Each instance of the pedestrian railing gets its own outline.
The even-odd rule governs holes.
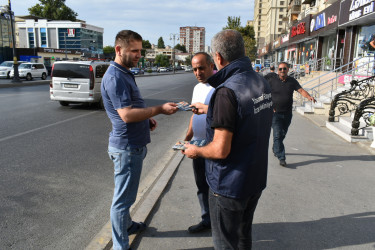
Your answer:
[[[347,82],[351,82],[351,80],[357,79],[366,78],[372,75],[374,61],[373,57],[361,57],[351,62],[334,69],[300,85],[314,97],[314,98],[318,98],[325,94],[329,93],[330,100],[334,99],[333,98],[334,92],[339,86],[343,86]],[[297,101],[299,106],[303,104],[303,97],[300,95]]]
[[[360,102],[356,109],[352,123],[351,135],[357,136],[359,134],[359,130],[371,126],[370,123],[370,118],[375,112],[375,96],[372,96]],[[365,124],[365,126],[364,127],[360,127],[360,122],[361,118],[362,118]]]
[[[349,83],[351,87],[347,90],[345,90],[340,93],[336,94],[331,102],[328,121],[330,122],[334,122],[335,118],[349,113],[355,111],[360,103],[364,100],[370,97],[374,96],[374,90],[375,76],[372,76],[359,81],[357,80],[353,80]],[[339,112],[336,115],[336,109]]]

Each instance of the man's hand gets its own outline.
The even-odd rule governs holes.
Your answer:
[[[154,131],[156,129],[157,125],[157,121],[155,119],[151,118],[149,119],[150,131]]]
[[[186,144],[184,145],[185,149],[186,150],[182,150],[182,153],[188,157],[189,158],[193,159],[197,159],[198,157],[198,147],[194,145],[190,144]]]
[[[177,104],[172,102],[167,102],[169,103],[166,103],[161,106],[162,112],[162,114],[169,115],[176,113],[178,111]]]
[[[203,114],[207,114],[208,109],[208,105],[203,104],[198,102],[199,103],[194,103],[189,106],[193,107],[192,111],[193,113],[198,115]]]
[[[314,101],[312,102],[316,103],[316,101],[314,97],[310,96],[308,99],[311,101]]]

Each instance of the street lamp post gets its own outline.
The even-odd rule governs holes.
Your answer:
[[[173,73],[175,73],[175,50],[174,46],[175,48],[175,43],[176,37],[178,34],[171,33],[170,36],[170,40],[174,39],[173,40],[173,44],[172,53],[173,69]],[[178,36],[177,39],[178,40],[179,40]]]
[[[8,0],[8,9],[10,17],[11,28],[12,34],[13,52],[14,67],[13,65],[14,72],[14,76],[12,80],[13,83],[18,83],[22,82],[19,77],[18,64],[16,52],[16,47],[15,49],[16,44],[15,41],[15,37],[13,23],[13,17],[11,7],[11,2],[12,1]]]

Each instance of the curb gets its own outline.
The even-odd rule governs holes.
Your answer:
[[[38,81],[28,82],[23,81],[20,83],[0,83],[0,88],[8,88],[19,87],[32,86],[41,85],[50,84],[51,80],[40,80],[42,81]]]
[[[139,196],[136,201],[131,208],[130,212],[134,221],[146,221],[154,207],[157,202],[158,201],[170,180],[184,158],[184,155],[179,152],[174,152],[174,156],[170,161],[164,168],[159,176],[155,180],[148,190]],[[111,223],[109,220],[94,238],[85,249],[88,250],[107,250],[112,249],[112,244]],[[129,246],[134,241],[137,235],[130,235],[129,238]]]

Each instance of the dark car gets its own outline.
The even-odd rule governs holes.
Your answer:
[[[131,68],[131,71],[133,74],[134,75],[144,74],[144,71],[142,69],[138,68]]]

